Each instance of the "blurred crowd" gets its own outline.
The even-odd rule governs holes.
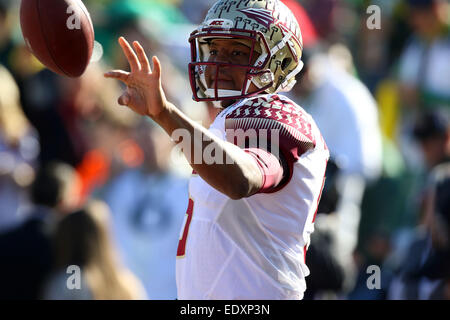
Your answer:
[[[189,35],[203,19],[213,0],[84,0],[93,20],[97,44],[94,59],[83,76],[77,79],[63,78],[46,69],[28,52],[21,34],[19,18],[19,0],[0,0],[0,284],[0,299],[176,299],[175,268],[176,248],[188,201],[187,181],[192,170],[174,149],[170,138],[149,120],[138,116],[116,103],[122,89],[121,84],[103,79],[103,73],[111,69],[129,69],[117,41],[118,36],[140,41],[149,56],[158,55],[164,68],[162,79],[167,97],[192,118],[208,126],[218,112],[212,104],[193,102],[186,65],[190,62]],[[298,77],[298,83],[288,95],[313,115],[330,149],[331,157],[311,244],[306,259],[311,272],[305,299],[450,299],[450,4],[444,0],[282,0],[296,15],[303,33],[305,68]],[[81,290],[69,290],[70,265],[81,268]],[[380,285],[374,289],[368,286],[369,266],[379,266]]]

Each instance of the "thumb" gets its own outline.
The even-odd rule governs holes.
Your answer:
[[[121,105],[126,106],[130,103],[130,97],[128,93],[124,93],[123,95],[119,97],[118,103]]]

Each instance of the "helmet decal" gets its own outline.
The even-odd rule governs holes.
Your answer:
[[[269,29],[271,24],[274,23],[274,17],[272,16],[272,12],[269,10],[264,9],[260,8],[245,8],[247,9],[242,9],[236,10],[243,13],[248,17],[251,19],[255,20],[255,21]]]
[[[233,28],[233,23],[231,20],[227,19],[212,19],[208,21],[207,20],[206,24],[212,27]]]

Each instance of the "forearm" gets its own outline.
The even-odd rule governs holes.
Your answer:
[[[263,180],[259,167],[253,158],[240,148],[215,136],[204,127],[190,119],[178,109],[169,103],[158,116],[151,118],[157,123],[171,136],[175,143],[181,144],[183,151],[188,161],[196,172],[209,184],[216,189],[233,199],[237,199],[250,196],[259,191],[262,186]],[[214,150],[214,159],[219,159],[219,161],[211,161],[211,159],[204,159],[211,153],[204,150]]]

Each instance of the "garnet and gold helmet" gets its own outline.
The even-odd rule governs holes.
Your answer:
[[[300,27],[295,17],[288,7],[278,0],[220,0],[213,5],[202,24],[190,36],[192,62],[188,65],[194,101],[218,101],[230,99],[234,100],[250,97],[264,92],[269,93],[285,92],[291,90],[295,83],[295,76],[302,70],[303,66],[301,59],[303,47]],[[211,62],[209,47],[211,39],[231,39],[247,43],[251,49],[248,64],[236,64],[225,62]],[[213,68],[217,76],[225,68],[240,68],[246,70],[246,76],[241,90],[228,90],[220,89],[217,81],[208,84],[205,78],[205,71],[209,68]],[[251,84],[258,89],[248,92]]]

